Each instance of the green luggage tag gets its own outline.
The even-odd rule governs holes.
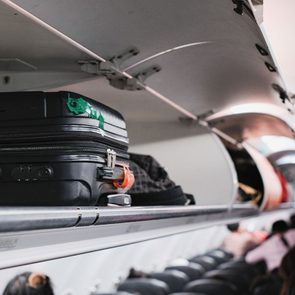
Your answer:
[[[98,127],[103,130],[104,130],[104,126],[105,120],[103,115],[100,111],[98,115],[97,112],[92,105],[83,99],[82,97],[78,98],[74,98],[70,97],[70,94],[68,94],[67,106],[70,112],[76,115],[84,114],[87,113],[89,118],[95,119],[99,121],[99,125]]]

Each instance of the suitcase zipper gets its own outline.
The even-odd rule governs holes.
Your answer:
[[[102,138],[100,132],[99,135],[94,133],[93,134],[82,132],[77,131],[75,132],[55,132],[54,134],[46,133],[38,133],[22,134],[18,133],[2,134],[0,141],[5,143],[9,138],[9,142],[16,141],[14,142],[28,141],[32,141],[36,142],[37,141],[41,142],[44,140],[58,140],[62,139],[73,140],[79,140],[79,138],[84,141],[86,137],[88,141],[91,140],[98,142],[109,142],[112,146],[120,148],[128,146],[128,140],[122,136],[112,135],[106,136]]]
[[[128,155],[121,153],[116,152],[113,150],[107,149],[103,149],[87,147],[83,148],[83,147],[76,148],[72,146],[36,146],[32,147],[0,147],[0,155],[3,151],[3,153],[22,153],[28,151],[34,152],[35,151],[39,152],[44,151],[62,151],[68,154],[69,153],[79,153],[83,152],[88,153],[103,154],[107,154],[107,160],[112,166],[115,160],[116,162],[116,156],[120,157],[121,158],[128,158]],[[113,156],[112,160],[111,157],[111,153]]]

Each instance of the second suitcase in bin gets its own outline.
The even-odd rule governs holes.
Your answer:
[[[133,176],[128,167],[128,138],[125,121],[120,113],[96,101],[79,94],[61,91],[62,92],[20,92],[0,93],[0,205],[13,206],[74,206],[107,205],[107,194],[124,193],[129,189],[133,181]]]

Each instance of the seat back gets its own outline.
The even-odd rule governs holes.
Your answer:
[[[189,261],[200,264],[206,271],[209,271],[215,269],[220,263],[214,258],[206,255],[202,255],[200,256],[196,256],[190,259],[189,260]]]
[[[141,295],[166,295],[170,292],[169,288],[166,283],[163,282],[156,279],[148,278],[135,278],[133,279],[128,279],[120,284],[119,283],[118,290],[119,291],[124,291]]]
[[[200,265],[195,263],[189,263],[189,265],[179,265],[169,266],[164,269],[167,270],[176,270],[180,271],[184,273],[188,276],[190,281],[192,281],[201,278],[204,273],[205,273],[205,269]]]
[[[210,251],[207,252],[206,255],[214,258],[218,260],[220,264],[228,261],[232,259],[233,258],[233,254],[223,249],[219,248],[218,249],[214,249]]]
[[[244,273],[247,277],[252,278],[252,279],[258,275],[259,275],[259,273],[255,268],[254,266],[250,265],[243,261],[237,261],[233,260],[226,263],[224,263],[218,266],[218,269],[232,269],[238,271],[236,272]]]
[[[248,291],[252,281],[251,278],[246,277],[243,272],[237,272],[237,270],[233,269],[223,269],[221,270],[216,270],[208,272],[204,275],[204,278],[209,278],[216,279],[224,281],[226,281],[233,284],[239,290],[241,294],[245,291]]]
[[[150,276],[152,278],[157,279],[164,282],[169,286],[170,292],[181,292],[186,284],[189,282],[189,277],[184,273],[180,271],[176,270],[165,270],[167,271],[151,273]]]
[[[193,281],[187,284],[184,289],[185,292],[192,292],[203,293],[207,295],[240,295],[235,287],[235,286],[228,282],[223,281],[215,279],[202,279],[194,281]]]

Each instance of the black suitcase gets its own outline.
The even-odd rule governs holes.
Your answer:
[[[98,102],[77,93],[63,92],[20,92],[0,93],[0,205],[11,206],[74,206],[107,205],[107,195],[126,192],[130,187],[134,179],[128,167],[128,138],[125,121],[120,113]],[[128,199],[124,199],[128,204]]]

